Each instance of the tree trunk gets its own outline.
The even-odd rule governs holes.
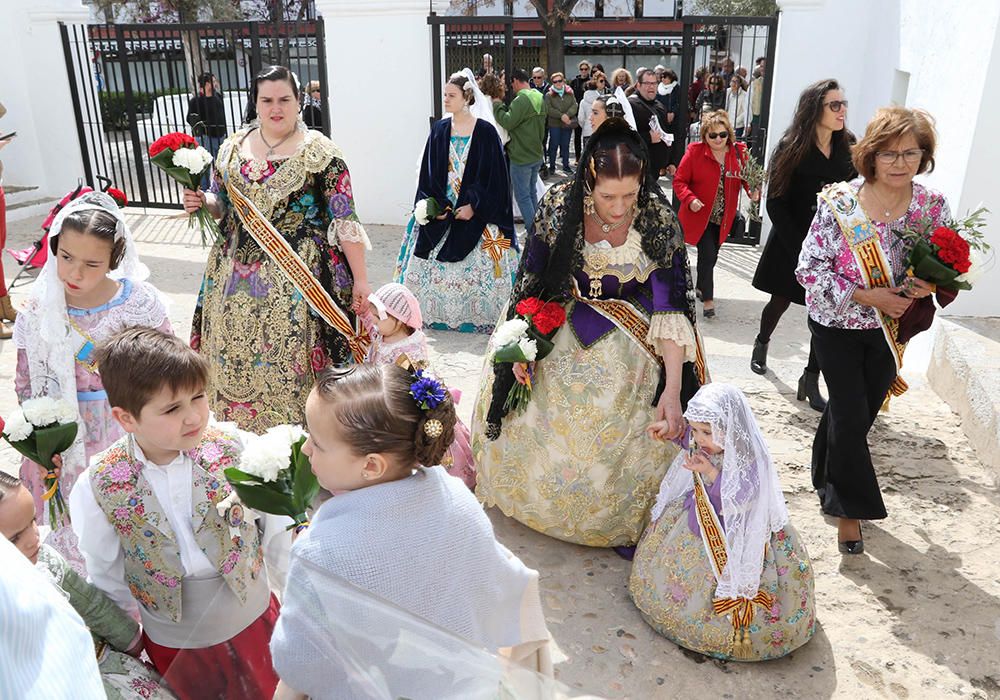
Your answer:
[[[565,51],[564,40],[565,20],[552,12],[548,19],[544,22],[547,59],[547,71],[550,75],[555,72],[565,72]]]
[[[197,80],[199,75],[207,69],[199,38],[199,33],[195,30],[184,30],[180,32],[183,49],[185,65],[188,75],[189,87],[193,89],[195,95],[198,93],[198,89]]]

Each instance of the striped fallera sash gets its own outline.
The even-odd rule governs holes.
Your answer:
[[[704,547],[717,583],[720,579],[728,560],[728,556],[724,531],[709,498],[701,474],[692,471],[694,486],[694,505]],[[760,589],[752,599],[740,597],[736,598],[713,598],[713,609],[716,614],[730,616],[734,630],[733,653],[737,658],[750,658],[752,649],[748,629],[753,619],[756,607],[766,610],[771,609],[773,602],[772,596]]]
[[[853,191],[847,183],[836,183],[824,189],[820,194],[829,205],[838,223],[860,271],[866,289],[892,286],[894,281],[890,263],[881,245],[877,230],[864,211]],[[882,331],[895,363],[897,374],[888,391],[882,408],[887,411],[889,399],[893,396],[900,396],[908,389],[908,385],[900,375],[906,344],[898,341],[899,321],[888,316],[876,309]]]
[[[643,315],[630,302],[620,299],[596,299],[584,297],[580,292],[577,280],[573,278],[572,296],[576,301],[590,306],[621,330],[656,363],[663,365],[663,361],[655,347],[647,342],[650,324]],[[693,327],[696,343],[696,354],[695,367],[699,382],[703,385],[711,381],[700,331],[696,326]]]
[[[360,363],[364,361],[371,342],[369,334],[358,321],[352,323],[346,313],[338,306],[329,293],[318,281],[288,241],[241,191],[227,182],[226,187],[232,205],[244,227],[258,244],[299,292],[311,307],[329,325],[342,335],[347,341],[355,362]]]

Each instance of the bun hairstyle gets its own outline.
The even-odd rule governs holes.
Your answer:
[[[469,106],[475,103],[475,98],[471,83],[469,81],[465,76],[460,73],[456,73],[451,76],[448,81],[448,84],[454,85],[462,90],[464,99]]]
[[[59,233],[68,229],[97,238],[108,243],[111,248],[110,270],[116,269],[124,256],[125,248],[125,236],[116,238],[118,229],[118,219],[109,212],[99,209],[86,209],[70,213],[64,220],[60,231],[50,236],[49,241],[50,250],[53,255],[57,254]]]
[[[315,390],[328,406],[340,427],[339,436],[356,455],[375,453],[391,455],[400,468],[408,470],[420,465],[438,466],[454,439],[454,430],[457,419],[451,394],[445,389],[440,401],[432,408],[422,409],[410,390],[420,378],[415,373],[396,365],[366,365],[329,369],[318,378]]]
[[[250,98],[245,111],[244,118],[245,123],[249,123],[257,119],[256,102],[258,98],[260,83],[266,81],[287,81],[292,89],[297,103],[300,99],[301,89],[298,79],[290,69],[284,66],[271,65],[263,68],[254,78],[250,90]]]

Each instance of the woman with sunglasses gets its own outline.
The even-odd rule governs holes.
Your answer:
[[[856,139],[846,127],[847,102],[837,80],[823,79],[809,86],[801,93],[793,119],[771,156],[766,206],[772,227],[753,280],[753,287],[772,295],[762,312],[750,364],[752,372],[763,375],[767,370],[767,356],[770,339],[780,319],[791,303],[805,305],[805,292],[794,276],[803,240],[817,208],[816,196],[827,184],[852,179],[857,174],[851,161],[851,148]],[[827,403],[818,390],[819,366],[814,349],[811,344],[808,362],[798,382],[797,400],[807,399],[814,410],[822,411]]]
[[[864,549],[860,520],[886,519],[887,515],[866,438],[875,418],[891,396],[902,394],[907,388],[899,373],[907,339],[930,326],[934,311],[933,285],[908,275],[906,264],[910,246],[897,234],[904,228],[940,227],[950,218],[949,206],[941,194],[913,181],[915,175],[933,170],[936,137],[931,117],[922,111],[895,106],[877,110],[861,141],[854,147],[852,160],[861,177],[831,185],[820,192],[816,214],[803,242],[795,277],[804,288],[814,348],[831,396],[817,428],[812,451],[812,479],[825,514],[838,519],[839,552],[859,555]],[[954,299],[954,293],[937,292],[938,303],[944,305]]]
[[[591,80],[585,84],[586,89],[581,99],[579,111],[579,121],[582,131],[582,145],[585,149],[588,140],[596,127],[592,124],[592,113],[596,100],[607,93],[607,79],[602,72],[595,72]]]
[[[674,176],[673,190],[681,202],[679,216],[687,244],[698,246],[696,291],[703,304],[703,316],[712,319],[715,315],[714,292],[714,270],[719,250],[729,233],[736,215],[741,187],[747,190],[753,200],[759,199],[759,191],[750,192],[747,183],[738,176],[747,156],[745,143],[737,143],[727,113],[723,110],[708,113],[701,120],[700,133],[701,141],[690,144]]]
[[[696,115],[703,115],[707,112],[711,112],[726,109],[726,84],[721,74],[713,74],[708,77],[705,89],[700,92],[697,100],[695,109]]]

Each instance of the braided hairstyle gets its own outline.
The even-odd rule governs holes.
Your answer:
[[[620,178],[638,175],[640,185],[635,222],[639,222],[652,201],[657,200],[662,206],[669,207],[669,202],[657,182],[657,176],[649,166],[650,156],[646,146],[637,132],[625,121],[623,108],[615,101],[605,102],[609,117],[594,133],[581,154],[575,177],[564,200],[560,226],[555,232],[555,241],[550,250],[546,267],[533,284],[523,284],[525,271],[523,258],[515,294],[508,307],[508,319],[514,317],[516,302],[531,296],[566,303],[571,298],[574,272],[583,266],[584,237],[583,233],[584,197],[592,191],[598,177]],[[515,381],[510,363],[495,363],[493,391],[487,415],[486,437],[493,440],[500,436],[502,420],[508,412],[504,405],[508,394]],[[651,241],[643,236],[642,249],[653,260],[659,259],[663,252],[654,249]],[[549,223],[542,221],[536,227],[537,235],[542,236]]]
[[[0,501],[19,489],[19,487],[23,485],[23,480],[0,469]]]
[[[374,365],[364,364],[329,369],[321,375],[316,384],[317,393],[327,404],[338,424],[343,427],[340,436],[357,456],[373,453],[390,455],[405,474],[418,465],[438,466],[454,439],[454,430],[457,418],[451,394],[446,390],[441,401],[434,408],[422,409],[411,393],[411,387],[417,379],[414,373],[397,365]],[[429,428],[431,421],[440,423],[440,432],[434,424]]]

